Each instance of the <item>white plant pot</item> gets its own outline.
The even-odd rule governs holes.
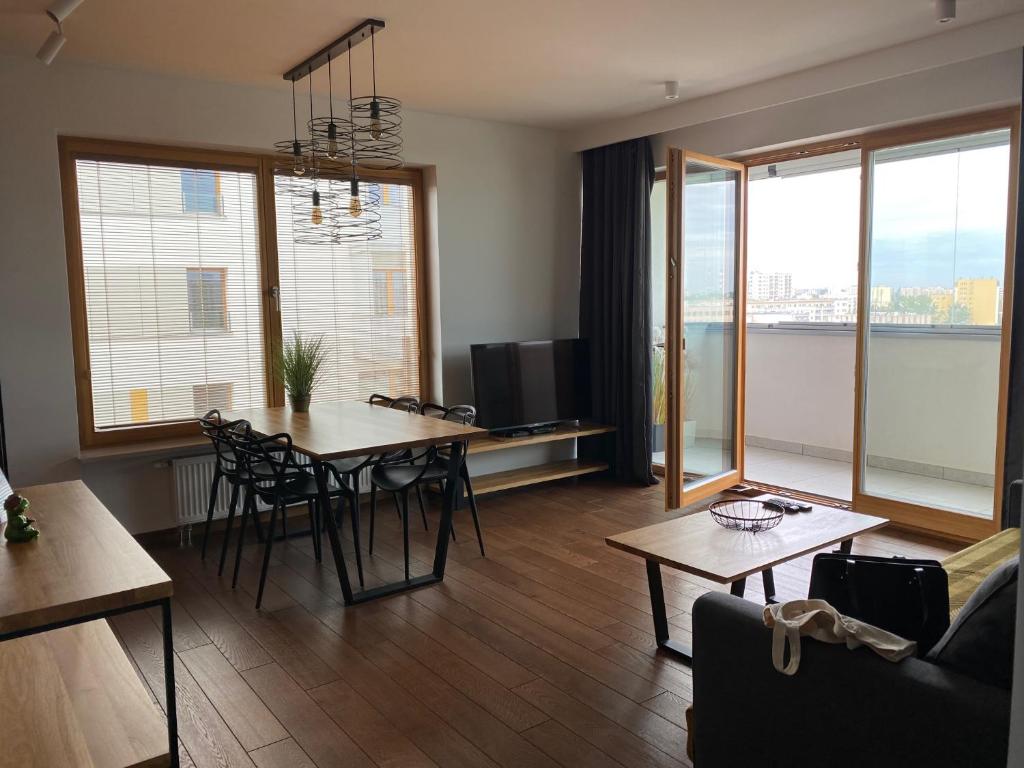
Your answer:
[[[695,445],[697,426],[696,420],[686,420],[684,423],[684,446],[691,447]]]

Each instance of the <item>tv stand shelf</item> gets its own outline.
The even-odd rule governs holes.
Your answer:
[[[571,439],[614,432],[616,428],[612,426],[589,423],[582,423],[578,425],[560,425],[552,432],[543,433],[518,437],[499,437],[492,435],[470,441],[469,446],[469,454],[473,454]]]
[[[606,462],[589,459],[577,458],[519,468],[485,475],[473,476],[472,481],[475,494],[480,495],[567,478],[602,472],[609,468]],[[616,427],[590,423],[582,423],[578,425],[561,425],[551,432],[514,438],[497,437],[492,435],[470,441],[468,452],[470,456],[482,453],[613,433]]]

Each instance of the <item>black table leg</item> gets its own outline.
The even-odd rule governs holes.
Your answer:
[[[176,690],[175,683],[171,604],[170,597],[161,601],[165,684],[165,698],[170,760],[171,768],[178,768],[179,763],[177,715],[176,708]]]
[[[345,605],[353,605],[353,595],[341,546],[336,522],[331,506],[327,483],[327,472],[322,462],[314,461],[313,466],[318,489],[319,501],[321,513],[325,520],[332,554],[335,564]]]
[[[766,568],[762,573],[762,577],[766,604],[772,604],[777,602],[773,571],[772,568]]]
[[[840,552],[846,554],[850,554],[852,550],[853,539],[846,539],[840,543]]]
[[[692,653],[691,649],[679,642],[670,638],[665,605],[660,565],[657,561],[647,559],[646,563],[656,640],[658,647],[668,654],[688,664],[692,663]]]
[[[464,447],[461,442],[451,443],[448,464],[448,472],[443,495],[442,508],[433,568],[433,575],[438,579],[443,579],[445,571],[448,546],[451,533],[453,511],[457,502],[457,496],[462,493],[461,479],[460,475],[463,459]]]
[[[730,590],[731,594],[737,597],[744,597],[746,579],[743,578],[731,583]]]

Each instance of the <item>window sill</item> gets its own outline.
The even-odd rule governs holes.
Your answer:
[[[93,447],[79,450],[79,461],[84,464],[123,459],[155,458],[176,456],[197,455],[213,451],[209,439],[201,435],[175,438],[170,438],[118,445]]]

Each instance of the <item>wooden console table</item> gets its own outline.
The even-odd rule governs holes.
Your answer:
[[[579,458],[526,467],[473,477],[472,481],[474,492],[477,496],[485,494],[544,482],[602,472],[608,469],[608,462]],[[472,456],[483,453],[601,435],[615,432],[616,427],[589,423],[582,423],[578,425],[561,425],[551,432],[515,438],[502,438],[489,435],[475,440],[469,445],[468,454]]]
[[[0,540],[0,678],[0,700],[18,704],[7,713],[13,744],[0,748],[0,765],[133,766],[178,766],[177,730],[170,600],[173,590],[171,580],[80,480],[29,487],[19,490],[30,502],[30,516],[36,519],[41,535],[32,542],[13,544]],[[166,736],[160,715],[106,622],[98,619],[159,606],[163,616],[163,650],[166,693]],[[7,498],[11,489],[0,474],[0,497]]]

